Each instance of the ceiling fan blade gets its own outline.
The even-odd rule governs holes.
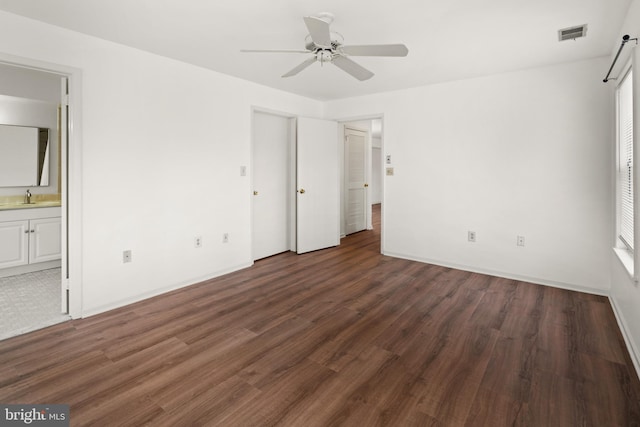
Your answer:
[[[352,56],[376,56],[399,57],[407,56],[408,52],[408,48],[403,44],[389,44],[385,45],[361,45],[341,46],[340,49],[344,54]]]
[[[247,53],[311,53],[311,51],[307,50],[299,50],[277,49],[241,49],[240,52]]]
[[[362,81],[366,80],[374,76],[374,73],[366,69],[350,59],[344,56],[335,55],[332,62],[336,66],[354,77],[359,80]]]
[[[314,17],[308,16],[310,17],[304,17],[304,21],[313,42],[316,46],[326,48],[331,48],[331,38],[330,34],[329,23],[321,19]]]
[[[303,62],[282,76],[283,78],[286,77],[290,77],[295,75],[317,61],[317,60],[316,56],[313,56]]]

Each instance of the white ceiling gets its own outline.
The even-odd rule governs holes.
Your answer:
[[[631,0],[272,0],[0,0],[0,9],[186,62],[286,91],[321,100],[336,99],[430,84],[608,55],[615,47],[618,33]],[[239,49],[302,49],[307,31],[301,17],[327,11],[336,15],[331,28],[344,36],[345,45],[403,43],[410,49],[406,58],[353,58],[376,74],[372,79],[360,82],[330,64],[314,64],[296,76],[284,79],[279,77],[308,57],[303,54],[271,54],[241,53]],[[572,41],[558,42],[557,30],[588,23],[587,38]]]

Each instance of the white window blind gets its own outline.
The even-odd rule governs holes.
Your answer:
[[[634,173],[633,156],[633,104],[632,73],[630,70],[618,87],[618,134],[619,168],[618,166],[620,200],[618,208],[620,217],[619,220],[620,225],[619,236],[623,243],[631,250],[633,250],[634,240],[634,216],[633,177]]]

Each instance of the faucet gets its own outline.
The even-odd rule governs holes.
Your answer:
[[[32,194],[31,194],[29,189],[28,189],[25,194],[24,201],[25,204],[31,204],[31,198]]]

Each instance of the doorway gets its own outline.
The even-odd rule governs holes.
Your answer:
[[[343,208],[345,235],[352,234],[367,229],[367,210],[369,206],[368,187],[369,187],[368,180],[371,176],[367,171],[367,149],[369,137],[369,132],[366,130],[362,130],[346,125],[344,132],[344,199]]]
[[[80,70],[54,65],[45,69],[42,62],[0,54],[0,96],[5,102],[0,110],[0,124],[28,127],[33,126],[49,130],[48,149],[41,152],[39,158],[45,164],[39,170],[49,170],[49,179],[35,184],[0,186],[0,199],[5,201],[0,220],[12,220],[15,231],[22,225],[30,239],[15,239],[16,244],[3,254],[10,257],[12,251],[25,253],[24,259],[13,263],[9,268],[0,269],[0,295],[7,306],[0,323],[0,340],[81,316],[80,281],[71,279],[72,270],[79,271],[80,259],[70,260],[69,247],[77,254],[81,248],[71,243],[80,241],[79,227],[69,228],[70,213],[74,215],[80,211],[79,194],[74,191],[74,209],[68,205],[70,176],[79,180],[77,158],[79,147],[71,148],[70,122],[76,117],[76,131],[79,131],[79,109],[70,108],[70,86],[78,89],[74,93],[79,96]],[[29,120],[47,120],[45,124],[30,123]],[[73,157],[74,171],[70,174],[69,161]],[[28,108],[39,112],[37,117],[28,113]],[[14,209],[13,203],[22,205]]]
[[[300,254],[340,245],[340,206],[338,136],[338,122],[301,117],[291,117],[262,111],[254,110],[252,116],[252,241],[254,261],[289,250]]]
[[[293,161],[295,156],[293,140],[295,129],[295,119],[259,111],[253,111],[252,171],[253,187],[252,193],[253,209],[253,259],[257,260],[291,250],[295,250],[295,228],[291,225],[295,216],[293,195],[295,191],[293,179],[294,166]]]
[[[374,224],[373,217],[373,210],[376,209],[377,218],[382,217],[383,181],[382,127],[383,121],[382,117],[368,118],[341,122],[343,130],[343,149],[342,198],[341,223],[342,235],[344,236],[367,229],[371,230],[377,226],[381,230],[383,221],[379,220]],[[383,253],[383,241],[381,241],[381,253]]]

